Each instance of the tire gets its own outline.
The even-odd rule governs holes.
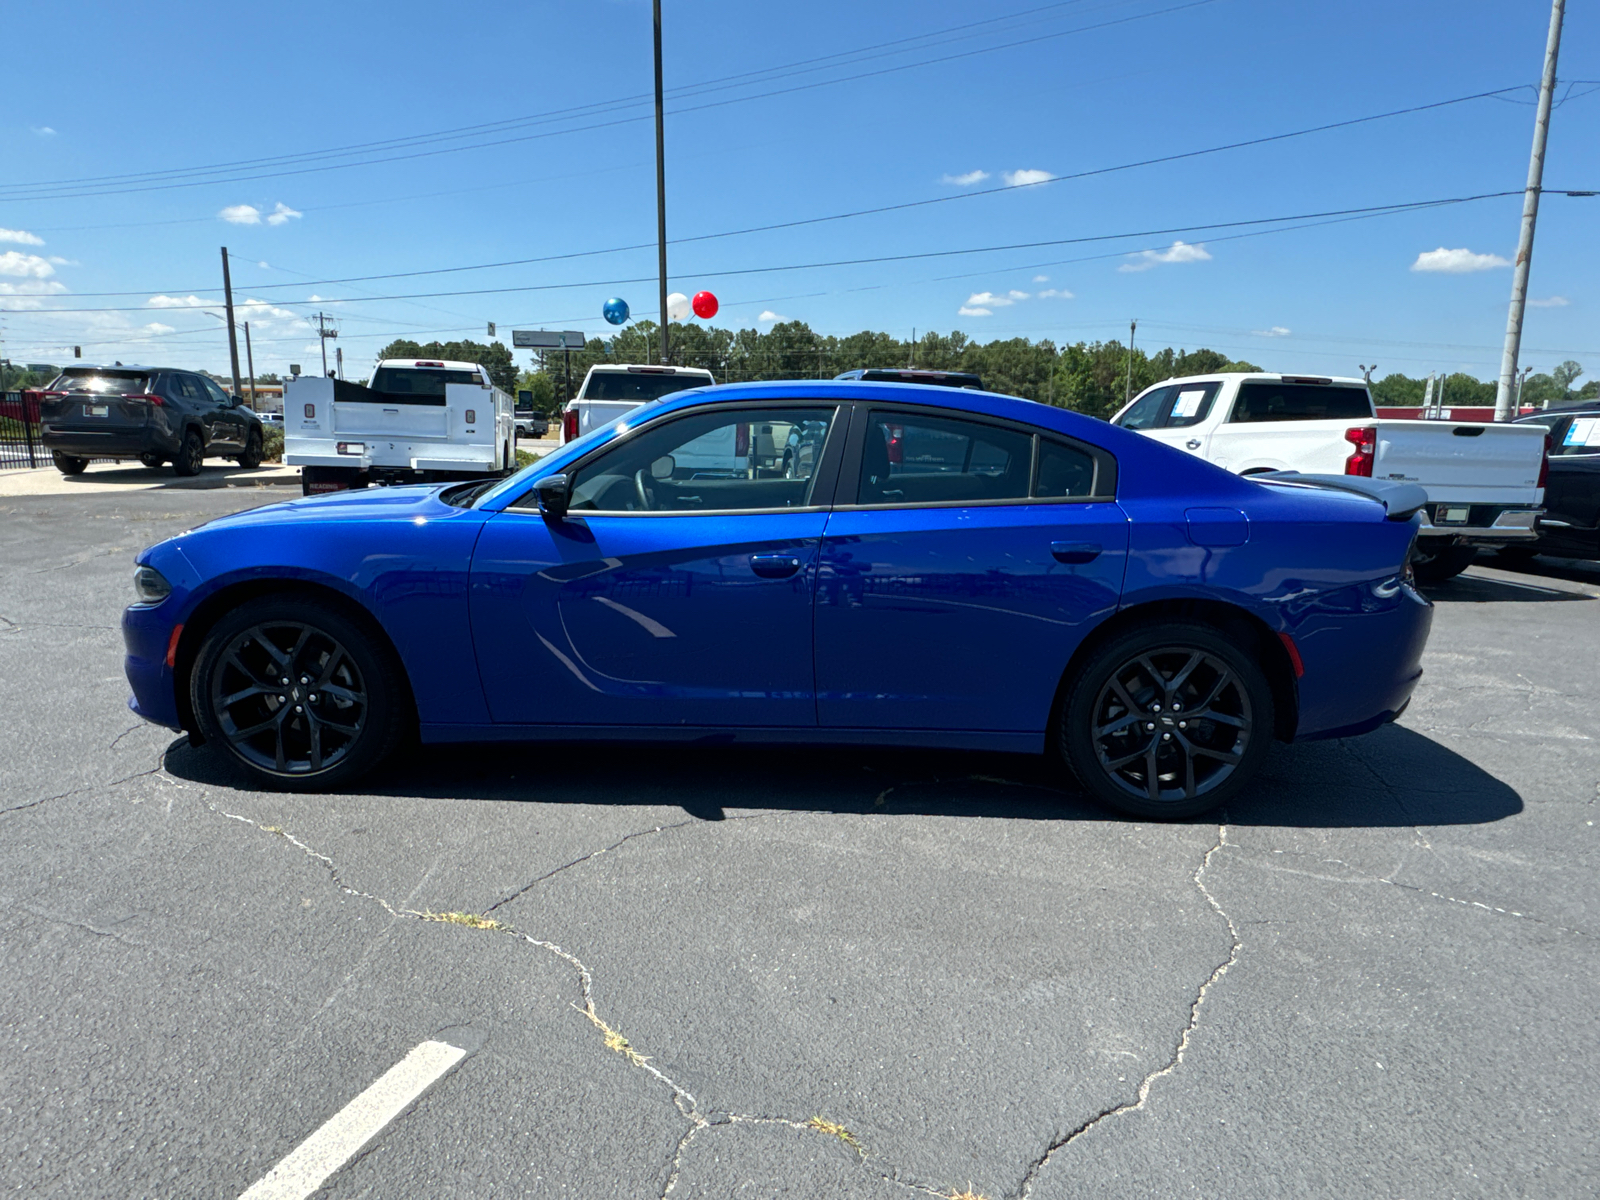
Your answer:
[[[55,467],[65,476],[74,476],[82,474],[86,469],[89,462],[88,458],[68,455],[58,451],[52,451],[52,457]]]
[[[1431,551],[1425,548],[1425,540],[1419,540],[1417,549],[1413,552],[1412,565],[1417,583],[1423,586],[1442,584],[1458,575],[1472,563],[1476,554],[1476,547],[1469,545],[1450,545]]]
[[[1520,544],[1502,546],[1498,548],[1496,554],[1500,563],[1509,565],[1512,569],[1529,564],[1538,556],[1539,552],[1535,545]]]
[[[283,594],[258,597],[229,612],[206,634],[189,680],[191,708],[205,743],[261,784],[279,790],[319,790],[342,785],[373,770],[396,748],[410,722],[410,709],[403,672],[389,647],[334,607],[314,599]]]
[[[1100,803],[1139,818],[1176,819],[1191,817],[1226,803],[1250,782],[1266,756],[1275,725],[1271,688],[1259,664],[1233,640],[1206,624],[1173,621],[1133,629],[1096,648],[1069,683],[1057,712],[1052,738],[1074,776]],[[1192,717],[1185,709],[1206,714]]]
[[[238,464],[242,469],[251,470],[258,468],[262,463],[264,454],[264,441],[260,430],[252,430],[248,435],[244,451],[237,459]]]
[[[150,469],[158,469],[164,465],[166,460],[162,455],[152,452],[147,452],[139,455],[139,460],[141,464]]]
[[[198,429],[190,428],[185,433],[177,455],[172,460],[174,474],[181,477],[190,477],[198,475],[203,467],[204,457],[204,445]]]

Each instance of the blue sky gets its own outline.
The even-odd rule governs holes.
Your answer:
[[[1034,186],[1008,187],[1537,82],[1550,10],[1546,1],[1286,4],[1255,0],[998,0],[994,3],[812,0],[804,6],[665,0],[669,238],[671,279],[674,291],[714,290],[723,303],[716,324],[754,326],[797,317],[823,332],[961,330],[977,338],[1121,339],[1136,316],[1141,346],[1210,346],[1276,369],[1355,374],[1358,361],[1415,375],[1434,370],[1496,375],[1521,203],[1517,196],[1242,237],[1261,228],[1148,232],[1522,189],[1533,120],[1532,89],[1288,140]],[[353,376],[393,337],[483,337],[486,325],[604,330],[601,303],[620,294],[640,317],[655,317],[655,206],[648,0],[471,4],[132,5],[60,1],[9,9],[7,103],[0,124],[0,326],[8,359],[62,362],[79,343],[87,357],[226,369],[218,246],[230,246],[236,302],[248,308],[259,372],[318,361],[307,314],[332,313]],[[1522,362],[1541,370],[1573,357],[1600,374],[1600,200],[1547,196],[1541,212]],[[1546,188],[1600,188],[1600,95],[1579,84],[1553,117]],[[1600,82],[1600,20],[1591,6],[1569,5],[1560,76]],[[323,281],[630,248],[517,266],[345,283]],[[706,235],[933,199],[919,207],[738,236]],[[940,252],[1138,233],[1127,239],[967,254]],[[394,139],[418,140],[339,157],[310,155]],[[199,179],[191,169],[268,158]],[[172,176],[49,185],[152,171]],[[771,270],[899,255],[899,261]],[[431,134],[485,126],[443,142]]]

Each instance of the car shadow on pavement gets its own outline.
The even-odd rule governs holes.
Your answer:
[[[1588,602],[1597,598],[1580,592],[1542,586],[1534,582],[1508,581],[1480,576],[1463,574],[1443,583],[1424,588],[1424,594],[1435,603],[1550,602]],[[1555,580],[1564,576],[1552,575]]]
[[[414,799],[676,807],[698,820],[722,820],[729,809],[1066,821],[1118,819],[1067,780],[1064,768],[1044,757],[996,753],[785,746],[619,744],[422,747],[350,791],[359,795]],[[1374,827],[1469,824],[1495,822],[1523,811],[1522,800],[1513,789],[1446,747],[1404,727],[1391,725],[1362,738],[1275,746],[1262,774],[1226,811],[1230,824],[1302,827]],[[227,789],[260,790],[220,755],[180,739],[169,746],[164,763],[167,772],[186,780]],[[1214,822],[1219,814],[1207,814],[1194,823]]]

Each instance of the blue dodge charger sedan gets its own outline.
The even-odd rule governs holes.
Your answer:
[[[1398,716],[1416,684],[1432,612],[1407,573],[1420,491],[1362,479],[1240,478],[1162,444],[1065,410],[981,392],[886,383],[828,381],[735,385],[682,392],[644,406],[503,481],[353,491],[290,501],[221,518],[142,552],[124,625],[133,711],[210,747],[269,786],[324,790],[373,770],[410,733],[427,743],[527,740],[708,740],[978,748],[1054,755],[1100,801],[1140,817],[1183,817],[1223,803],[1251,779],[1272,741],[1360,734]],[[785,457],[797,434],[816,452]]]

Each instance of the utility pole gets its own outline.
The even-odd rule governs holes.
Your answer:
[[[661,6],[660,0],[653,0],[656,154],[658,225],[659,293],[662,332],[660,361],[665,365],[669,360],[669,319],[667,309],[668,288],[665,195],[664,148],[664,125]]]
[[[247,368],[249,376],[249,403],[252,410],[257,410],[257,398],[253,366],[253,354],[251,348],[251,342],[249,324],[247,320],[242,323],[245,335],[247,356]]]
[[[233,396],[241,395],[241,387],[239,361],[231,284],[228,249],[224,246],[221,250],[221,255],[225,297],[226,319],[229,343],[233,388]]]
[[[1127,377],[1125,403],[1131,400],[1132,393],[1131,388],[1131,378],[1132,358],[1137,322],[1135,318],[1130,323],[1130,340],[1127,359]]]
[[[1542,175],[1563,20],[1565,0],[1552,0],[1552,6],[1521,225],[1500,376],[1497,389],[1494,419],[1498,422],[1508,421],[1514,416],[1513,397],[1536,221],[1542,184]]]
[[[336,347],[336,358],[335,377],[343,379],[342,354],[342,347]]]
[[[322,368],[324,377],[328,376],[326,348],[326,341],[330,338],[337,338],[338,334],[337,328],[329,327],[325,313],[319,312],[317,316],[319,341],[321,346]]]

